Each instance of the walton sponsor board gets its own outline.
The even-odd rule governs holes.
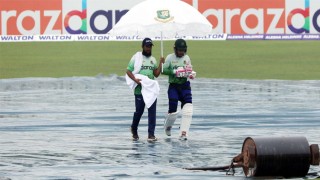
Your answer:
[[[68,0],[0,0],[0,35],[19,35],[70,34],[106,34],[120,19],[131,7],[143,0]],[[320,34],[320,0],[221,0],[184,0],[200,11],[213,24],[213,33],[224,34],[299,34],[303,33],[308,34]]]
[[[141,37],[137,36],[111,36],[107,35],[85,34],[79,34],[73,35],[67,34],[64,34],[60,35],[0,35],[0,42],[18,42],[39,41],[43,41],[41,42],[48,41],[141,41],[142,39]],[[188,40],[224,40],[228,39],[226,34],[209,34],[205,36],[187,36],[171,38],[165,38],[162,40],[174,40],[180,38],[182,38]],[[160,36],[159,38],[154,38],[154,40],[160,40]]]

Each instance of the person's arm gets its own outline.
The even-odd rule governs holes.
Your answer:
[[[191,79],[195,79],[196,75],[196,73],[197,72],[193,71],[193,66],[192,66],[190,57],[188,55],[189,62],[187,67],[186,68],[186,73],[188,74],[188,78]]]
[[[126,73],[132,80],[138,84],[142,84],[140,83],[141,79],[135,78],[135,77],[131,71],[127,69],[126,72]]]
[[[185,66],[186,72],[186,73],[190,74],[193,70],[193,67],[192,66],[190,57],[187,55],[186,54],[187,65]]]
[[[172,70],[170,63],[171,65],[171,62],[168,57],[170,56],[167,56],[163,65],[163,70],[162,74],[168,75],[172,75],[173,73],[173,68]]]
[[[155,72],[153,72],[155,77],[157,77],[161,74],[162,68],[163,62],[164,64],[164,57],[161,57],[160,60],[158,68],[153,71]]]

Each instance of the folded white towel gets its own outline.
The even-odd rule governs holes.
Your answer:
[[[158,96],[160,91],[160,87],[157,81],[155,80],[150,79],[146,76],[140,74],[136,74],[135,77],[141,79],[140,83],[141,83],[142,88],[141,92],[145,103],[148,109],[154,103]]]
[[[135,61],[133,74],[137,79],[141,79],[140,83],[141,83],[142,88],[141,92],[145,103],[148,109],[154,103],[157,98],[158,94],[159,96],[160,88],[158,82],[147,77],[147,76],[139,74],[137,74],[140,70],[141,68],[143,59],[142,52],[138,52],[134,55]],[[135,83],[126,73],[126,82],[128,86],[132,89],[136,89],[135,88],[137,85],[136,81]]]

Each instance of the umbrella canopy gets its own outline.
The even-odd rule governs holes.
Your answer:
[[[120,20],[113,28],[110,32],[110,35],[119,35],[138,36],[141,38],[148,37],[153,38],[157,37],[161,37],[161,51],[163,51],[162,41],[162,37],[168,38],[172,38],[178,36],[203,36],[209,34],[212,30],[212,26],[210,23],[200,12],[190,5],[182,1],[178,0],[146,0],[132,7]],[[160,53],[163,55],[163,52]]]

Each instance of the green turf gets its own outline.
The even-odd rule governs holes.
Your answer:
[[[307,80],[320,79],[320,53],[319,49],[320,45],[320,41],[270,41],[262,40],[260,41],[187,41],[188,45],[188,53],[191,58],[194,69],[197,73],[197,77],[216,78],[249,79],[277,79],[300,80]],[[124,75],[128,63],[132,55],[137,51],[141,50],[141,43],[137,41],[123,42],[113,42],[107,41],[105,42],[30,42],[8,43],[0,43],[0,78],[41,77],[60,77],[83,76],[95,76],[99,74],[107,75],[112,74]],[[173,41],[164,41],[164,54],[172,53],[173,48]],[[153,51],[153,54],[158,60],[160,56],[160,42],[156,41]]]

